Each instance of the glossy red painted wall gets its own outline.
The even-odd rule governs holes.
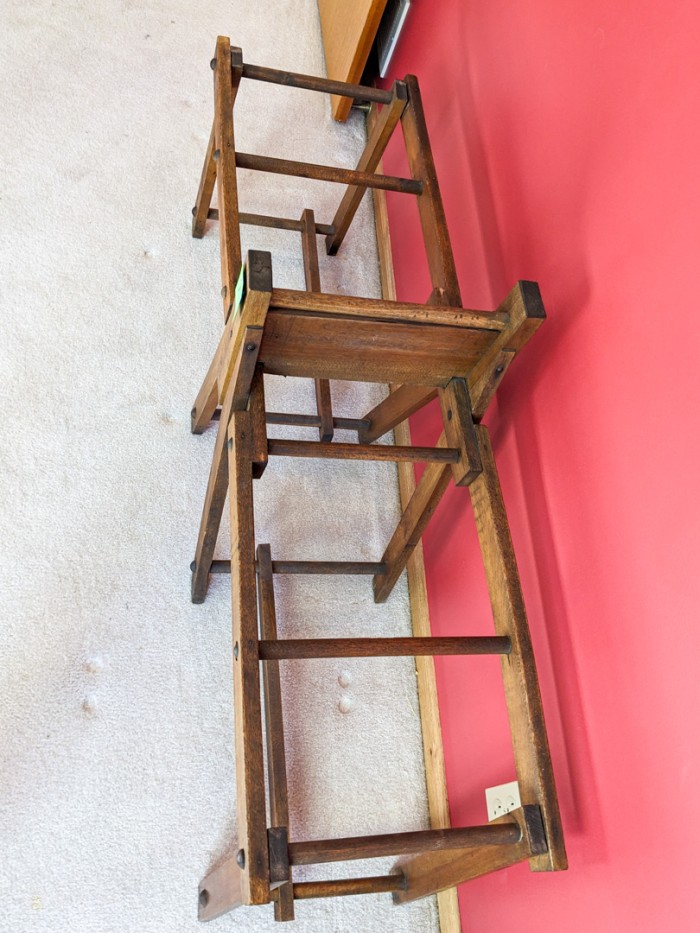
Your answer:
[[[685,0],[674,3],[579,0],[471,3],[415,1],[392,68],[392,76],[419,75],[466,307],[494,308],[518,278],[536,279],[541,287],[549,319],[512,367],[486,420],[492,429],[535,645],[570,860],[568,873],[535,875],[523,865],[470,883],[459,890],[465,933],[556,933],[698,931],[698,783],[700,779],[699,678],[700,532],[697,485],[700,312],[696,286],[700,261],[700,59],[697,52],[700,6]],[[484,821],[483,788],[514,777],[498,664],[476,659],[437,660],[449,790],[454,824]],[[467,495],[451,488],[425,538],[429,599],[435,634],[489,632],[491,621]],[[424,301],[430,290],[414,204],[409,196],[390,196],[390,218],[400,298]],[[432,443],[439,425],[435,411],[412,419],[416,443]],[[388,173],[406,170],[395,144],[384,162]]]

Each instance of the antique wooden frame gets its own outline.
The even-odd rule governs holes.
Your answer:
[[[480,421],[509,364],[545,319],[538,285],[519,281],[495,312],[464,310],[416,78],[410,75],[386,91],[248,65],[226,37],[218,37],[214,60],[214,121],[193,214],[192,235],[202,237],[207,219],[219,220],[224,331],[192,410],[192,432],[201,433],[213,419],[219,425],[192,570],[192,600],[203,603],[210,573],[230,573],[232,586],[238,835],[238,853],[211,872],[200,884],[199,917],[205,921],[243,904],[273,903],[277,920],[293,919],[296,899],[387,891],[398,904],[449,888],[474,877],[527,859],[535,872],[566,869],[566,856],[533,652],[513,549],[488,432]],[[279,660],[321,657],[430,656],[440,654],[500,654],[522,808],[488,825],[364,837],[297,842],[290,840]],[[276,573],[371,574],[375,601],[387,600],[450,481],[470,489],[493,611],[496,634],[473,637],[278,639],[273,580]],[[269,546],[255,542],[252,486],[276,455],[428,463],[381,558],[375,562],[273,560]],[[232,110],[240,81],[246,78],[341,95],[375,104],[366,146],[355,170],[280,160],[236,151]],[[315,237],[324,235],[327,253],[336,254],[367,188],[397,191],[416,196],[433,290],[426,305],[325,294],[321,288]],[[303,210],[299,220],[244,214],[238,211],[236,166],[346,184],[346,189],[331,225],[318,224],[311,210]],[[242,222],[291,230],[301,234],[307,290],[274,288],[270,253],[251,251],[242,264],[239,227]],[[392,874],[339,881],[294,882],[292,866],[389,855],[401,857]],[[315,379],[317,410],[315,415],[268,412],[264,395],[263,372]],[[434,448],[373,444],[437,395],[445,429]],[[334,378],[395,385],[387,399],[361,418],[334,418],[329,383]],[[411,178],[397,178],[376,172],[387,142],[399,121],[405,139]],[[231,515],[231,560],[214,560],[213,553],[228,490]],[[301,425],[319,429],[319,441],[269,439],[269,424]],[[335,428],[357,430],[358,444],[333,441]],[[269,815],[265,797],[263,741],[267,747]],[[265,699],[264,722],[260,698],[261,664]],[[209,208],[216,182],[219,210]]]

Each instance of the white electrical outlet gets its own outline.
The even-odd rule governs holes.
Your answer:
[[[488,788],[485,791],[488,820],[491,821],[508,813],[521,806],[518,782],[514,781],[509,783]]]

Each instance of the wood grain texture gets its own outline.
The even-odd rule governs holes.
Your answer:
[[[510,845],[521,838],[521,827],[514,822],[466,827],[330,839],[289,843],[289,858],[292,865],[322,864],[338,861],[385,857],[450,849],[471,848],[487,845]]]
[[[402,874],[394,874],[390,875],[323,881],[299,882],[293,885],[294,899],[305,899],[394,892],[402,889],[404,885],[404,878]]]
[[[228,431],[230,451],[228,459],[229,465],[231,548],[231,562],[233,669],[238,844],[246,857],[241,873],[241,890],[244,904],[262,904],[270,901],[269,869],[263,752],[263,736],[259,670],[257,602],[252,470],[253,432],[250,413],[245,411],[233,412]]]
[[[532,644],[508,522],[488,432],[482,424],[476,428],[483,470],[469,488],[475,515],[477,531],[486,574],[496,633],[510,637],[512,642],[512,654],[502,660],[502,671],[513,745],[517,779],[523,804],[540,805],[548,847],[548,852],[531,857],[530,868],[536,871],[563,870],[567,865],[561,822]]]
[[[426,462],[443,464],[457,462],[460,453],[455,449],[440,447],[433,448],[425,447],[399,447],[395,445],[367,445],[335,442],[328,444],[295,440],[269,439],[268,444],[268,453],[272,456],[284,456],[314,458],[380,461],[399,461]]]
[[[391,99],[391,92],[375,87],[358,85],[353,83],[308,75],[251,64],[243,63],[243,77],[249,79],[272,83],[284,86],[343,96],[362,101],[371,101],[379,103],[389,103]]]
[[[391,657],[453,655],[457,656],[476,655],[507,654],[512,648],[508,638],[489,636],[470,636],[466,637],[438,637],[418,638],[414,637],[301,639],[261,640],[259,644],[260,659],[276,661],[294,659],[365,657]]]
[[[227,37],[219,36],[216,44],[214,73],[215,149],[218,206],[223,308],[225,321],[231,312],[236,283],[241,265],[241,248],[238,215],[238,203],[236,169],[236,157],[233,120],[233,108],[237,86],[233,77],[240,72],[233,70],[230,41]]]
[[[267,372],[282,375],[386,383],[397,383],[430,386],[445,386],[454,375],[466,375],[491,344],[495,334],[489,330],[407,323],[395,323],[363,317],[347,318],[322,315],[281,312],[271,307],[267,320],[260,356]]]
[[[505,316],[507,322],[506,326],[475,365],[468,375],[468,383],[470,394],[474,399],[478,399],[478,413],[482,416],[502,377],[513,358],[525,345],[537,331],[546,318],[545,310],[537,283],[523,280],[518,282],[506,297],[497,310],[498,316]]]
[[[249,393],[261,341],[260,337],[271,293],[271,261],[269,252],[249,251],[246,264],[250,286],[244,298],[240,315],[230,315],[210,371],[216,368],[216,383],[219,390],[225,385],[225,393],[199,530],[192,577],[192,602],[203,603],[206,594],[209,574],[227,491],[227,428],[233,411],[247,409]],[[246,338],[254,351],[246,351]],[[247,322],[252,322],[255,326],[249,327]]]
[[[198,900],[198,920],[203,921],[212,920],[242,905],[243,899],[241,884],[241,871],[234,857],[230,857],[206,876],[199,885]]]
[[[212,121],[212,127],[203,165],[198,191],[192,213],[192,236],[196,238],[203,238],[207,218],[211,203],[216,177],[217,166],[214,160],[214,153],[216,145],[215,134],[215,125]]]
[[[277,174],[281,174],[346,185],[357,185],[415,195],[422,194],[422,184],[420,180],[353,170],[334,166],[290,160],[248,153],[238,152],[234,162],[240,168]]]
[[[392,90],[392,101],[384,107],[369,132],[367,142],[357,165],[357,171],[373,172],[377,169],[387,144],[406,106],[408,97],[405,83],[395,80]],[[326,250],[329,255],[335,255],[340,247],[367,189],[360,186],[349,186],[345,192],[333,220],[334,234],[326,238]]]
[[[512,324],[508,309],[511,305],[506,303],[496,312],[471,310],[456,306],[444,306],[396,301],[326,293],[310,294],[308,292],[274,287],[271,299],[271,306],[276,311],[300,312],[304,311],[319,315],[358,318],[367,318],[375,322],[387,321],[474,329],[479,331],[500,332]],[[492,332],[491,337],[495,340],[496,334]]]
[[[472,414],[469,393],[465,380],[457,377],[451,380],[444,389],[438,390],[443,419],[444,430],[447,442],[450,446],[458,449],[460,453],[459,462],[453,465],[453,474],[456,485],[461,486],[469,485],[480,472],[482,468]]]
[[[360,81],[386,5],[386,0],[354,0],[350,3],[345,0],[319,0],[318,4],[327,73],[329,78],[354,83]],[[351,100],[344,97],[332,97],[331,109],[334,120],[345,121],[350,113]]]
[[[384,435],[432,400],[437,394],[437,390],[431,387],[408,385],[396,386],[386,398],[365,415],[364,420],[369,421],[369,426],[360,430],[357,438],[363,443],[371,443]]]
[[[269,661],[262,666],[265,710],[265,735],[267,751],[270,821],[273,828],[289,828],[289,812],[282,697],[279,662]],[[271,553],[269,544],[259,544],[257,553],[258,608],[261,638],[277,640],[277,626]],[[291,874],[287,865],[286,881],[274,889],[275,919],[279,921],[294,920],[294,910]]]
[[[532,857],[533,853],[543,851],[543,839],[541,818],[537,807],[524,807],[496,820],[491,823],[503,825],[510,823],[518,826],[520,839],[506,846],[487,845],[474,850],[431,852],[393,866],[404,874],[405,886],[394,894],[394,901],[398,904],[406,903],[455,886],[494,871],[503,869]]]
[[[316,232],[315,218],[312,210],[306,209],[302,213],[301,221],[302,227],[301,234],[306,290],[314,292],[321,292],[321,287]],[[324,442],[329,442],[333,439],[334,429],[330,384],[327,379],[315,379],[315,392],[317,411],[320,419],[319,432],[319,439]]]
[[[425,469],[389,543],[382,558],[387,568],[386,573],[376,575],[373,580],[374,599],[379,604],[387,599],[406,565],[411,554],[419,542],[423,532],[447,488],[452,477],[451,466],[439,463],[430,463]],[[444,444],[444,434],[440,440]]]
[[[442,736],[435,669],[433,657],[420,657],[415,658],[430,828],[448,828],[451,822],[447,794]],[[412,630],[414,637],[430,637],[431,629],[422,545],[420,541],[407,561],[407,574]],[[386,196],[381,190],[373,190],[373,200],[382,298],[386,300],[397,300]],[[441,933],[461,933],[461,921],[456,887],[448,887],[437,893],[438,914]],[[405,510],[415,489],[415,470],[411,463],[397,463],[401,509]],[[410,426],[406,419],[395,426],[394,437],[397,444],[411,446]],[[368,115],[368,123],[371,128],[377,109],[372,107]],[[391,393],[398,390],[399,386],[390,386]]]
[[[257,365],[250,390],[249,408],[253,433],[252,458],[252,474],[255,479],[261,478],[268,463],[268,444],[266,424],[264,378],[262,367]]]
[[[447,304],[462,305],[455,263],[433,157],[417,78],[411,74],[405,78],[410,102],[404,111],[401,121],[411,175],[422,183],[422,192],[418,199],[419,215],[433,289],[439,289]]]

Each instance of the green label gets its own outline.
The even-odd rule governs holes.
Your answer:
[[[233,314],[235,315],[239,313],[245,292],[245,265],[242,264],[235,288],[234,295],[234,301]]]

